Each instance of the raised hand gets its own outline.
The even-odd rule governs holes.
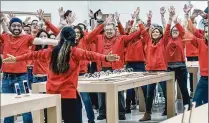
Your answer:
[[[24,23],[28,23],[28,21],[32,18],[30,17],[26,17],[25,21],[24,22]]]
[[[198,9],[194,9],[191,17],[194,18],[198,16],[199,12],[199,10]]]
[[[101,21],[102,19],[103,13],[100,11],[99,11],[96,17],[97,20]]]
[[[188,5],[185,4],[183,9],[185,14],[188,14],[191,10],[193,7],[193,5],[192,4]]]
[[[120,57],[116,54],[112,54],[112,50],[110,53],[109,52],[107,56],[106,54],[106,60],[110,62],[115,61],[119,61]]]
[[[10,12],[7,17],[11,20],[11,19],[15,17],[16,15],[11,12]]]
[[[106,23],[113,22],[113,14],[109,14],[107,18],[106,19]]]
[[[6,21],[6,17],[5,14],[4,15],[1,11],[0,13],[0,20],[2,21]]]
[[[76,17],[75,12],[73,15],[69,14],[66,19],[67,19],[67,22],[70,26],[76,19]]]
[[[150,9],[149,12],[147,15],[148,18],[152,18],[152,11]]]
[[[86,20],[85,19],[83,23],[87,28],[88,24],[88,21]]]
[[[172,6],[170,6],[169,11],[169,18],[173,19],[172,18],[174,17],[175,13],[175,8]]]
[[[120,22],[119,18],[120,16],[121,15],[117,13],[119,12],[115,12],[115,15],[114,16],[117,22]]]
[[[166,12],[165,7],[161,7],[160,10],[160,14],[164,16],[165,12]]]
[[[39,14],[35,16],[38,18],[39,18],[39,20],[47,21],[46,20],[46,18],[44,16],[44,11],[42,9],[38,9],[40,10],[37,10],[37,14]]]
[[[7,54],[8,57],[2,60],[3,63],[15,63],[16,61],[16,57],[12,56],[14,55]]]
[[[92,10],[90,10],[89,15],[89,17],[93,19],[94,18],[94,14]]]
[[[65,10],[64,12],[63,7],[59,8],[58,10],[60,18],[64,18]]]

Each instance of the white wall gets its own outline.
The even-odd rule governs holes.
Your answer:
[[[88,6],[87,1],[1,1],[1,11],[12,11],[29,12],[35,12],[39,9],[43,9],[45,12],[46,13],[51,13],[52,19],[52,23],[56,25],[60,24],[59,23],[59,17],[58,8],[60,7],[64,7],[65,10],[69,9],[76,13],[77,18],[78,17],[75,23],[78,22],[82,22],[87,19],[88,19],[88,16],[87,11],[88,13],[87,4]]]
[[[167,12],[166,15],[166,20],[168,17],[168,9],[172,4],[176,9],[176,14],[178,14],[180,18],[182,18],[183,20],[184,14],[183,10],[184,4],[189,4],[189,1],[90,1],[89,4],[89,8],[90,8],[94,11],[101,9],[103,13],[107,14],[112,13],[119,12],[121,15],[121,21],[123,21],[123,25],[129,19],[131,19],[131,15],[137,7],[140,7],[140,18],[144,21],[146,21],[147,17],[146,12],[147,14],[149,10],[152,10],[153,14],[152,22],[155,23],[161,24],[160,13],[160,7],[162,6],[166,7]]]

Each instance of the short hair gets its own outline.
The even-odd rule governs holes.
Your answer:
[[[116,24],[113,22],[109,22],[111,23],[105,23],[105,27],[111,25],[112,25],[115,30],[116,28]]]
[[[71,10],[67,10],[64,15],[64,19],[66,19],[68,15],[72,12]]]

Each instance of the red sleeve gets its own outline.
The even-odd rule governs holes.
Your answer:
[[[143,42],[144,40],[145,44],[148,44],[148,40],[149,42],[151,40],[150,36],[148,32],[145,28],[143,24],[139,24],[139,29],[140,27],[142,38],[143,36]]]
[[[133,26],[134,20],[131,20],[131,26]],[[131,29],[129,28],[126,33],[129,34],[129,33]]]
[[[126,45],[133,40],[139,36],[140,36],[141,32],[140,28],[139,30],[135,31],[135,32],[128,35],[122,35],[123,37],[124,44]]]
[[[48,28],[57,36],[60,32],[61,31],[50,22],[48,21],[45,22],[45,23]]]
[[[167,24],[164,35],[163,36],[163,41],[162,39],[164,46],[168,46],[167,45],[170,38],[170,31],[171,25],[169,24]]]
[[[4,42],[3,35],[1,33],[0,38],[0,42]]]
[[[199,38],[203,39],[204,37],[204,31],[203,33],[199,30],[197,29],[194,33],[194,35],[198,38]]]
[[[17,62],[20,61],[35,60],[39,59],[37,60],[47,61],[49,57],[50,52],[51,54],[51,49],[44,49],[42,50],[29,52],[29,53],[21,55],[22,56],[17,56],[16,59]]]
[[[183,38],[183,37],[185,33],[185,29],[178,23],[175,25],[179,32],[180,37]]]
[[[78,48],[73,48],[72,51],[73,56],[75,56],[75,57],[78,61],[82,60],[95,61],[99,60],[100,61],[105,61],[105,59],[106,55],[105,55],[98,53],[90,51],[85,50]]]
[[[99,35],[104,28],[104,24],[99,25],[97,28],[96,26],[96,30],[95,28],[92,32],[88,33],[88,36],[87,34],[86,38],[88,42],[94,40],[97,35]]]
[[[29,46],[32,46],[33,45],[34,37],[32,35],[28,35],[29,37],[28,42],[29,40]]]
[[[126,33],[121,23],[118,23],[118,28],[121,35],[126,35]]]

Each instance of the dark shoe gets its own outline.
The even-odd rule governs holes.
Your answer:
[[[125,115],[120,115],[119,118],[119,120],[126,120],[126,119]]]
[[[106,116],[104,115],[99,115],[97,118],[97,120],[102,120],[106,119]]]
[[[164,111],[161,116],[167,116],[167,113],[168,112]]]
[[[95,123],[95,121],[92,121],[88,120],[88,123]]]
[[[142,119],[138,120],[141,121],[147,121],[151,120],[151,114],[147,113],[145,113]]]
[[[125,110],[126,113],[131,113],[131,109],[130,108],[126,108],[126,112]]]

